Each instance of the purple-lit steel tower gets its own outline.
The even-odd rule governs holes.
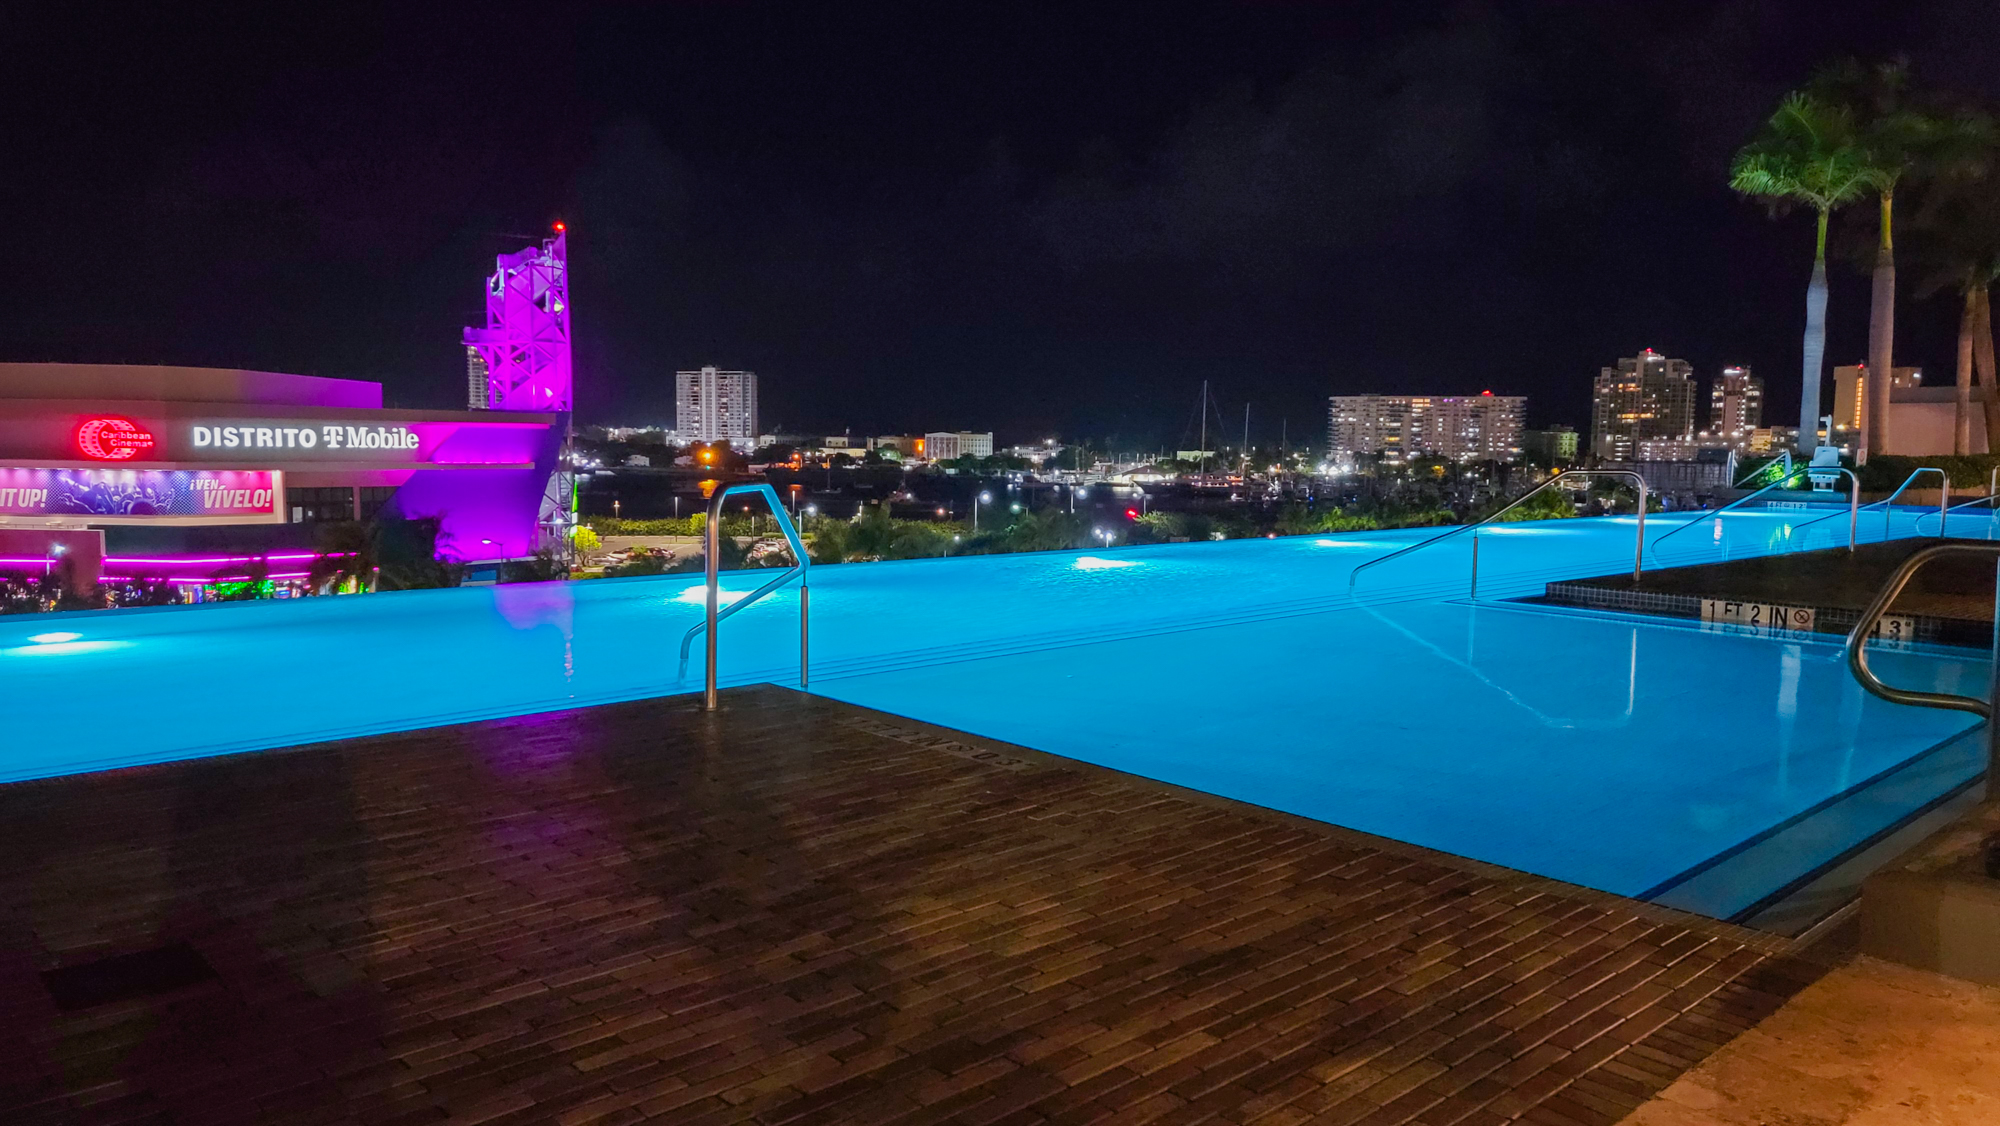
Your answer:
[[[551,239],[496,259],[496,271],[487,281],[485,327],[464,329],[464,344],[477,349],[486,362],[488,388],[485,406],[501,411],[568,412],[572,409],[572,371],[567,284],[566,231],[559,222]]]
[[[563,414],[564,440],[542,502],[538,521],[543,535],[540,548],[573,565],[576,520],[574,458],[569,416],[573,406],[572,364],[565,225],[556,222],[553,236],[534,246],[496,257],[496,269],[486,285],[486,327],[464,329],[463,342],[484,361],[487,379],[483,404],[475,392],[469,405],[497,410]]]

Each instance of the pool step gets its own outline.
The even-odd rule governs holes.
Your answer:
[[[1985,763],[1985,727],[1980,723],[1640,894],[1638,898],[1787,935],[1800,933],[1859,894],[1861,879],[1906,846],[1902,838],[1927,833],[1929,822],[1954,816],[1982,779]]]

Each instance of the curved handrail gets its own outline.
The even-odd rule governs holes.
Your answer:
[[[1807,466],[1808,477],[1815,473],[1839,472],[1846,475],[1850,481],[1850,538],[1849,548],[1852,553],[1857,546],[1858,513],[1860,509],[1858,500],[1859,486],[1858,476],[1854,471],[1841,466]],[[1798,531],[1831,518],[1839,513],[1835,512],[1793,525],[1793,530]]]
[[[1952,694],[1900,689],[1887,685],[1868,668],[1865,651],[1867,641],[1891,603],[1920,568],[1932,560],[1948,554],[1973,554],[2000,557],[2000,543],[1950,543],[1923,548],[1909,556],[1890,576],[1848,636],[1845,645],[1849,667],[1858,682],[1870,693],[1894,703],[1967,711],[1992,721],[1993,709],[1990,701]]]
[[[1634,578],[1640,574],[1643,556],[1647,488],[1643,477],[1634,470],[1573,470],[1559,472],[1492,515],[1472,524],[1464,525],[1362,564],[1350,573],[1349,592],[1352,596],[1359,575],[1364,571],[1420,549],[1477,529],[1498,519],[1544,490],[1566,479],[1584,477],[1624,477],[1633,480],[1638,485],[1638,548],[1635,554]],[[1473,584],[1475,593],[1477,579],[1475,554]]]
[[[1996,501],[2000,501],[2000,496],[1990,495],[1976,497],[1971,500],[1951,506],[1940,513],[1941,521],[1948,517],[1949,513],[1954,512],[1977,505],[1993,505]],[[1920,531],[1921,521],[1931,513],[1927,510],[1917,515],[1912,527]],[[1942,525],[1939,536],[1943,535]],[[2000,509],[1996,509],[1996,514],[2000,514]]]
[[[1794,464],[1791,451],[1787,449],[1781,452],[1781,458],[1774,458],[1760,465],[1754,470],[1746,474],[1730,487],[1739,489],[1746,482],[1770,469],[1775,464],[1782,459],[1784,469],[1788,474],[1794,468]]]
[[[1775,481],[1708,514],[1686,521],[1656,538],[1651,545],[1657,561],[1659,557],[1659,545],[1672,536],[1710,518],[1717,518],[1754,500],[1765,493],[1787,485],[1798,477],[1809,474],[1813,468],[1809,466],[1794,466],[1790,471]],[[1855,486],[1854,498],[1858,503],[1858,477]],[[1836,468],[1822,465],[1821,471]]]
[[[1941,468],[1931,467],[1918,467],[1884,500],[1870,503],[1863,508],[1872,508],[1878,505],[1884,507],[1885,519],[1884,540],[1888,538],[1892,526],[1894,501],[1921,475],[1927,473],[1937,473],[1941,480],[1941,496],[1940,503],[1941,525],[1939,533],[1940,538],[1944,533],[1944,521],[1942,517],[1949,502],[1950,481],[1948,476]]]
[[[681,676],[684,672],[692,639],[706,631],[705,658],[705,709],[715,710],[718,704],[716,631],[721,621],[779,588],[796,576],[801,584],[800,621],[800,687],[808,686],[809,618],[809,588],[807,580],[809,556],[774,487],[767,483],[733,485],[717,488],[711,497],[705,527],[706,548],[705,559],[706,612],[703,620],[688,628],[680,647]],[[748,595],[719,610],[719,546],[723,504],[728,496],[755,492],[766,497],[776,520],[794,555],[795,564]]]

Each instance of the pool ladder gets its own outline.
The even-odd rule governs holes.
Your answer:
[[[715,711],[718,705],[717,628],[721,621],[786,585],[794,578],[799,579],[800,648],[799,687],[808,687],[809,639],[809,589],[807,574],[810,560],[801,537],[785,509],[774,487],[767,483],[732,485],[715,489],[710,499],[705,526],[705,619],[688,629],[680,646],[680,666],[683,676],[694,637],[705,632],[705,673],[704,710]],[[724,501],[731,495],[760,494],[767,499],[776,522],[788,542],[796,563],[792,567],[746,596],[719,609],[719,549]]]
[[[1442,534],[1418,542],[1384,556],[1363,563],[1351,571],[1349,577],[1349,593],[1351,598],[1360,574],[1371,568],[1462,534],[1471,533],[1471,572],[1468,597],[1476,600],[1478,583],[1478,529],[1494,522],[1548,488],[1573,479],[1610,477],[1628,479],[1636,485],[1638,496],[1638,515],[1633,576],[1635,583],[1642,573],[1648,489],[1643,477],[1634,470],[1571,470],[1561,471],[1486,518],[1469,525],[1462,525]]]
[[[1859,479],[1853,471],[1841,466],[1806,466],[1790,466],[1785,473],[1770,483],[1712,512],[1699,515],[1658,536],[1651,545],[1657,563],[1660,558],[1659,545],[1674,535],[1713,518],[1719,520],[1721,516],[1747,504],[1768,492],[1786,487],[1802,476],[1841,474],[1847,477],[1850,483],[1848,514],[1850,518],[1849,551],[1855,550],[1859,512]],[[1795,528],[1800,529],[1839,514],[1837,512],[1800,523]],[[1762,474],[1761,469],[1753,476]]]
[[[1990,473],[1988,494],[1940,510],[1940,539],[1944,534],[1944,526],[1949,513],[1982,505],[1991,506],[1993,522],[2000,522],[2000,505],[1996,505],[1996,501],[2000,501],[2000,467],[1995,467]],[[1929,515],[1928,511],[1918,515],[1914,525],[1920,532],[1921,520]],[[1989,539],[1993,532],[1988,531]]]
[[[1868,667],[1866,646],[1887,610],[1918,570],[1930,562],[1947,555],[1973,555],[1993,557],[2000,565],[2000,542],[1954,542],[1930,546],[1914,552],[1887,579],[1846,639],[1845,648],[1849,670],[1866,691],[1892,703],[1970,712],[1986,720],[1986,801],[2000,800],[2000,725],[1995,722],[1996,711],[2000,711],[2000,566],[1996,566],[1996,628],[1986,698],[1896,688],[1885,683]]]

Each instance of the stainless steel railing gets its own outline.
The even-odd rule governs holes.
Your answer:
[[[1875,696],[1894,703],[1970,712],[1986,719],[1986,800],[2000,800],[2000,726],[1995,723],[1996,710],[2000,710],[2000,620],[1996,620],[1996,633],[1986,698],[1895,688],[1884,683],[1868,666],[1866,646],[1882,617],[1916,572],[1932,560],[1951,554],[1985,555],[2000,560],[2000,543],[1958,543],[1939,544],[1915,551],[1891,574],[1848,636],[1845,645],[1849,669],[1863,688]],[[2000,619],[2000,568],[1996,568],[1996,619]]]
[[[1792,452],[1788,449],[1781,452],[1780,458],[1763,463],[1733,484],[1731,488],[1740,488],[1747,482],[1765,473],[1782,460],[1783,471],[1789,476],[1794,464]]]
[[[1940,534],[1941,538],[1949,513],[1981,505],[1993,506],[2000,497],[2000,467],[1995,467],[1990,476],[1988,494],[1951,506],[1940,513],[1941,526]],[[1927,511],[1918,515],[1913,526],[1920,531],[1921,520],[1930,514]],[[2000,508],[1996,508],[1994,512],[1995,517],[2000,517]]]
[[[1850,481],[1849,515],[1850,519],[1850,536],[1849,549],[1852,553],[1857,545],[1859,504],[1858,500],[1859,486],[1858,476],[1852,470],[1838,466],[1804,467],[1804,472],[1809,476],[1818,473],[1843,473]],[[1827,515],[1804,521],[1793,526],[1794,530],[1802,530],[1839,514],[1835,512]]]
[[[802,539],[790,519],[774,487],[766,483],[719,486],[711,496],[705,527],[705,556],[706,610],[704,620],[689,628],[680,646],[680,672],[684,676],[690,648],[695,637],[705,632],[705,710],[714,711],[718,705],[717,628],[721,621],[777,590],[796,577],[800,584],[800,688],[808,687],[809,645],[809,585],[807,581],[809,558]],[[793,552],[795,564],[748,595],[719,610],[719,548],[723,506],[727,496],[756,493],[766,497],[778,525]]]
[[[1641,573],[1645,540],[1644,533],[1646,514],[1647,487],[1642,476],[1635,471],[1611,470],[1575,470],[1560,472],[1485,519],[1459,527],[1362,564],[1350,572],[1349,593],[1353,594],[1359,574],[1371,568],[1462,534],[1472,533],[1472,564],[1469,597],[1476,598],[1478,575],[1478,529],[1497,520],[1544,490],[1566,480],[1595,477],[1619,477],[1629,479],[1636,483],[1638,491],[1638,529],[1633,576],[1636,581]]]
[[[1689,520],[1661,535],[1651,545],[1658,563],[1660,544],[1682,531],[1713,518],[1719,519],[1723,515],[1745,505],[1770,491],[1786,486],[1801,476],[1807,476],[1815,472],[1837,472],[1846,474],[1850,480],[1850,551],[1855,547],[1855,530],[1858,520],[1858,479],[1853,472],[1842,467],[1828,466],[1795,466],[1773,482],[1712,512]],[[1798,526],[1802,527],[1827,517],[1821,517]]]
[[[1946,523],[1945,516],[1949,504],[1950,486],[1949,477],[1942,469],[1934,467],[1918,467],[1906,478],[1889,497],[1882,501],[1872,502],[1863,508],[1883,507],[1885,516],[1884,539],[1887,539],[1892,525],[1894,501],[1922,475],[1928,473],[1935,473],[1939,475],[1941,493],[1939,506],[1940,522],[1939,537],[1943,537]]]

